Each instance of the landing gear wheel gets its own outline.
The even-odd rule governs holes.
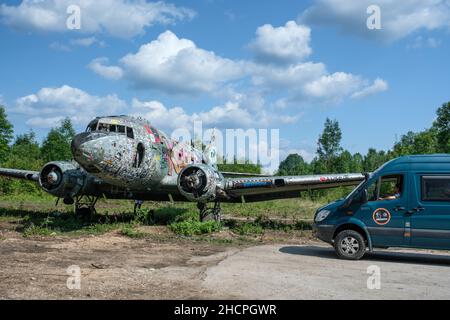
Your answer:
[[[83,196],[76,197],[74,200],[74,210],[76,215],[81,217],[86,221],[91,221],[91,220],[96,213],[95,206],[96,203],[98,199],[98,197],[87,196],[81,195]]]
[[[197,203],[197,207],[200,211],[200,220],[201,222],[206,221],[213,220],[217,222],[221,222],[221,211],[220,202],[216,201],[213,208],[208,208],[206,204],[204,203]]]
[[[86,219],[90,218],[92,214],[93,213],[91,209],[87,207],[80,207],[82,208],[77,208],[75,209],[75,213],[76,215]]]
[[[361,259],[364,255],[366,251],[366,245],[364,237],[358,232],[353,230],[344,230],[339,233],[336,237],[334,241],[334,247],[337,254],[339,258],[343,259],[352,260],[357,260]]]

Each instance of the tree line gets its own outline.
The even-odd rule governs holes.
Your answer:
[[[442,105],[436,112],[436,118],[431,127],[423,131],[417,132],[410,131],[401,136],[400,140],[394,143],[393,148],[387,151],[369,148],[367,154],[363,155],[359,153],[352,154],[348,150],[344,150],[341,145],[342,133],[337,120],[326,119],[323,131],[320,135],[317,142],[317,150],[316,157],[309,163],[304,160],[301,155],[295,154],[291,154],[283,161],[279,165],[278,175],[292,175],[315,174],[330,173],[369,172],[373,171],[386,162],[397,157],[406,155],[421,154],[450,153],[450,102]]]
[[[1,167],[18,169],[39,171],[46,162],[71,159],[72,157],[70,145],[75,133],[73,126],[69,118],[64,119],[59,126],[52,128],[48,133],[44,140],[40,144],[36,139],[36,135],[32,130],[27,133],[14,136],[13,126],[7,118],[6,112],[4,107],[0,105],[0,163]],[[38,193],[42,192],[37,184],[18,180],[1,178],[0,181],[0,193],[5,194],[21,193],[25,192]]]

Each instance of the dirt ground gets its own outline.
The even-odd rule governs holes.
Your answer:
[[[446,299],[450,298],[450,255],[445,252],[407,250],[381,251],[369,255],[362,261],[345,261],[337,259],[331,247],[306,237],[293,237],[287,234],[285,238],[267,236],[244,243],[234,241],[230,243],[218,241],[221,237],[226,238],[231,236],[225,231],[215,237],[214,242],[205,238],[195,240],[173,236],[165,227],[147,227],[147,231],[153,236],[143,239],[130,238],[115,232],[93,236],[25,238],[18,232],[2,229],[0,238],[0,299],[233,299]],[[372,265],[379,266],[381,274],[381,288],[373,290],[367,289],[367,268]],[[69,289],[66,284],[70,276],[67,267],[77,265],[81,273],[80,289]]]
[[[204,288],[203,283],[208,269],[253,243],[229,243],[220,241],[221,238],[230,238],[226,231],[216,236],[209,242],[207,238],[193,239],[176,237],[165,227],[144,227],[151,237],[144,239],[135,239],[121,235],[118,231],[96,236],[80,236],[76,237],[60,236],[26,238],[15,231],[4,229],[0,232],[0,299],[207,299],[216,297],[213,289]],[[71,266],[79,266],[81,273],[80,289],[68,289],[67,282],[72,275],[67,268]],[[235,296],[231,293],[223,298],[231,298]],[[297,244],[306,240],[298,239]]]

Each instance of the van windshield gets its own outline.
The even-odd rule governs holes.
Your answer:
[[[349,193],[345,199],[345,200],[349,199],[355,195],[357,193],[363,188],[367,181],[368,180],[365,180],[363,181]]]
[[[380,175],[379,174],[379,173],[390,161],[382,165],[373,172],[369,174],[368,178],[360,183],[356,188],[351,191],[345,199],[346,200],[351,198],[352,197],[364,187],[365,187],[366,183],[372,179],[372,177]]]

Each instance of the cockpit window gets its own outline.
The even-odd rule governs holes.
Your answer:
[[[94,122],[89,125],[88,126],[86,130],[87,132],[96,131],[110,132],[114,133],[116,132],[121,134],[125,134],[126,133],[128,137],[134,139],[133,129],[129,127],[122,125],[104,123],[100,123],[97,121],[95,122]]]
[[[98,123],[98,121],[93,121],[95,122],[90,123],[86,129],[86,132],[96,131]]]
[[[100,123],[97,130],[100,131],[110,132],[109,131],[109,124],[101,123]]]
[[[133,129],[129,127],[127,127],[127,137],[132,138],[130,139],[134,139]]]

